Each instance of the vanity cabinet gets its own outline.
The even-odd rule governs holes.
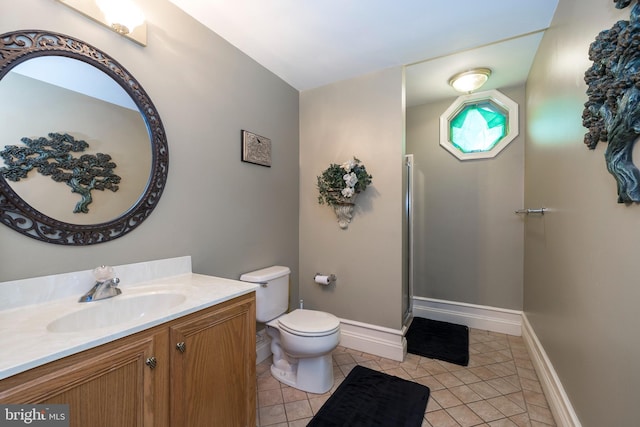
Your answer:
[[[171,368],[170,389],[173,394],[171,401],[171,426],[227,426],[232,427],[255,426],[256,389],[255,358],[255,300],[246,299],[209,312],[194,315],[172,323],[169,329],[170,342],[174,345],[170,358]]]
[[[255,293],[247,294],[152,328],[26,371],[0,381],[0,403],[32,403],[69,404],[70,426],[113,427],[144,426],[148,427],[255,426],[256,389],[255,364]]]

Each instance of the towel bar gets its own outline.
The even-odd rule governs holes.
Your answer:
[[[520,209],[515,211],[516,214],[527,214],[525,215],[532,214],[539,214],[544,215],[545,211],[547,211],[547,208],[539,208],[535,209]]]

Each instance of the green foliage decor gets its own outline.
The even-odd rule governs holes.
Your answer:
[[[319,191],[318,200],[319,204],[326,204],[330,206],[334,206],[338,204],[351,202],[352,198],[357,194],[365,190],[372,181],[372,176],[368,173],[364,164],[358,159],[354,158],[340,165],[336,164],[331,164],[321,175],[317,177],[317,187]]]

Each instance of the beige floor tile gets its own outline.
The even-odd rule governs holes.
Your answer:
[[[515,364],[510,361],[506,361],[508,362],[504,362],[494,363],[486,366],[486,368],[497,375],[498,377],[502,377],[516,374],[517,372]]]
[[[538,378],[534,379],[522,378],[521,376],[520,380],[521,386],[522,384],[522,389],[539,393],[543,393],[543,391],[539,382],[537,379]]]
[[[494,372],[495,371],[490,370],[485,366],[479,366],[477,367],[472,367],[467,370],[472,373],[482,380],[485,381],[491,379],[497,378],[500,376]]]
[[[448,372],[446,368],[436,361],[431,359],[427,359],[425,358],[423,364],[422,362],[419,366],[423,368],[428,371],[431,375],[436,375]]]
[[[505,395],[506,399],[507,398],[523,409],[527,410],[526,409],[526,403],[523,392],[519,391],[521,392],[517,392]]]
[[[549,409],[545,407],[541,407],[534,405],[528,405],[528,411],[529,417],[532,422],[535,421],[543,423],[549,425],[555,425],[552,413]]]
[[[482,379],[476,375],[470,370],[468,369],[463,369],[465,370],[453,371],[452,374],[453,375],[465,384],[475,383],[481,381],[482,381]]]
[[[356,362],[354,358],[351,354],[347,353],[337,353],[339,354],[334,354],[333,357],[334,362],[338,365],[355,364]]]
[[[529,417],[527,413],[523,413],[525,414],[518,414],[508,418],[515,423],[518,427],[531,427],[531,423]]]
[[[352,369],[358,365],[355,363],[350,363],[352,364],[339,365],[339,369],[345,377],[349,374]]]
[[[311,417],[313,416],[313,414],[310,404],[308,400],[302,400],[286,403],[284,404],[287,420],[290,421]]]
[[[488,380],[486,383],[495,389],[501,394],[509,394],[520,390],[520,387],[516,386],[511,382],[507,380],[502,378],[497,378],[499,379]]]
[[[404,379],[408,380],[412,380],[412,378],[403,368],[399,367],[390,369],[382,371],[390,375],[395,376]]]
[[[434,427],[459,427],[459,424],[444,410],[435,411],[427,413],[425,417],[428,422]]]
[[[288,386],[281,389],[283,397],[283,402],[285,403],[302,400],[307,400],[308,396],[306,392]]]
[[[409,354],[402,363],[340,346],[333,352],[334,384],[329,392],[322,394],[307,393],[280,383],[270,375],[271,357],[256,366],[257,394],[257,424],[262,427],[302,427],[308,423],[357,364],[419,383],[429,387],[431,392],[425,412],[423,427],[458,427],[463,426],[486,427],[543,427],[556,426],[522,338],[470,328],[470,361],[467,367]]]
[[[486,382],[481,382],[479,383],[474,383],[468,385],[471,389],[481,396],[483,399],[487,399],[499,396],[502,394]]]
[[[375,370],[381,371],[383,370],[381,366],[379,365],[377,360],[364,360],[366,361],[358,362],[359,365]]]
[[[434,399],[430,398],[429,398],[427,403],[427,407],[426,408],[425,413],[430,412],[431,412],[443,409]]]
[[[309,399],[310,406],[313,413],[315,415],[326,401],[328,400],[330,396],[328,395],[326,396],[314,397]]]
[[[435,391],[445,389],[445,387],[432,376],[425,376],[427,377],[422,377],[415,380],[418,383],[424,385],[428,387],[432,393]]]
[[[547,402],[545,397],[543,393],[540,393],[528,390],[523,390],[524,399],[526,403],[534,405],[544,407],[548,407]]]
[[[527,359],[523,358],[515,357],[514,355],[514,362],[516,366],[516,367],[534,370],[534,368],[533,364],[530,359],[526,358]]]
[[[505,417],[505,415],[503,414],[487,401],[480,401],[476,402],[468,403],[468,407],[481,418],[483,421],[488,422],[494,421]]]
[[[283,398],[282,389],[278,388],[279,389],[270,389],[266,390],[258,391],[258,403],[259,407],[268,406],[272,406],[278,404],[283,404],[284,402]]]
[[[382,359],[378,361],[378,363],[382,370],[387,370],[391,369],[396,368],[401,364],[399,363],[401,362],[392,360],[386,359]]]
[[[259,409],[259,417],[261,426],[267,426],[279,423],[286,422],[287,420],[284,406],[282,403],[277,405],[261,407]]]
[[[454,387],[449,389],[454,395],[464,403],[468,403],[482,400],[483,398],[470,388],[466,385]]]
[[[262,377],[258,378],[257,383],[257,390],[259,391],[273,389],[278,389],[281,387],[281,383],[270,375],[266,377]]]
[[[306,427],[309,422],[310,422],[312,418],[305,418],[297,420],[288,423],[288,427]]]
[[[516,424],[512,421],[506,418],[501,419],[493,421],[488,423],[490,427],[517,427],[517,424]]]
[[[416,366],[415,368],[409,367],[404,366],[403,369],[408,373],[411,378],[415,380],[416,379],[428,376],[432,375],[426,369],[420,366]]]
[[[462,401],[456,397],[453,393],[446,389],[442,389],[444,390],[439,390],[432,392],[430,398],[432,398],[443,408],[447,408],[461,405]]]
[[[483,421],[475,412],[465,405],[461,405],[445,409],[450,416],[462,427],[467,427],[476,426],[482,423]]]
[[[500,396],[495,398],[489,399],[486,401],[489,403],[502,413],[503,415],[507,417],[526,412],[526,409],[517,404],[505,396]]]
[[[437,380],[447,388],[457,387],[464,384],[460,379],[453,374],[449,372],[436,375],[433,377]]]

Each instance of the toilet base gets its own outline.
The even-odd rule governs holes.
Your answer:
[[[330,390],[333,386],[334,381],[333,374],[333,363],[331,353],[317,357],[297,359],[295,364],[282,359],[274,362],[271,366],[271,370],[272,376],[282,383],[303,391],[318,394],[323,394]]]

